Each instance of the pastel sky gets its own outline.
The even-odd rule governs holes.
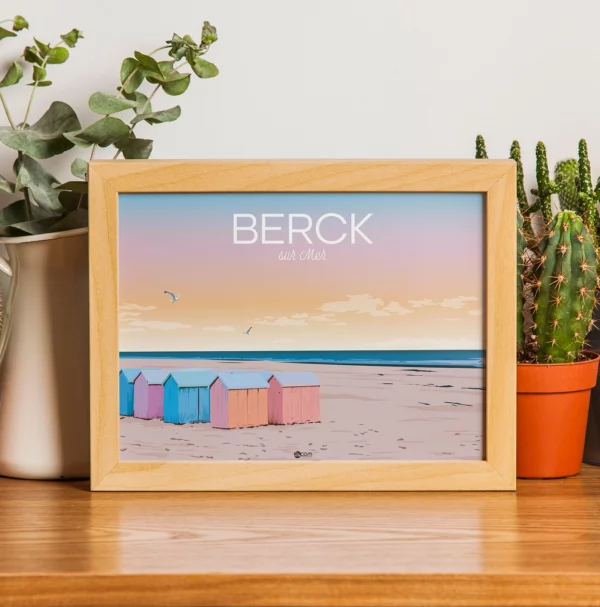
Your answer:
[[[211,193],[203,194],[121,194],[119,201],[119,251],[120,351],[158,351],[483,349],[484,267],[484,200],[481,194],[365,193]],[[234,244],[234,214],[256,215],[258,240],[255,244]],[[305,234],[293,233],[289,244],[289,214],[309,215],[314,226]],[[261,214],[283,214],[265,219],[267,227],[280,228],[266,232],[264,239],[285,244],[261,244]],[[320,222],[320,238],[332,242],[346,236],[338,245],[321,242],[315,229],[318,218],[333,213],[347,221],[331,215]],[[295,228],[305,227],[309,220],[303,216],[291,219]],[[367,214],[372,214],[351,237],[352,213],[357,226]],[[173,304],[163,290],[179,293],[180,300]],[[239,240],[252,238],[252,231],[239,231]],[[295,260],[279,260],[280,255],[295,252]],[[249,225],[250,217],[237,219],[240,225]],[[318,255],[325,259],[304,259]],[[252,325],[250,335],[242,334]]]

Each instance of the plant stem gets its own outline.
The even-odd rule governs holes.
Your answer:
[[[16,126],[13,120],[9,110],[5,99],[1,91],[0,92],[0,100],[3,106],[6,115],[10,125],[13,130],[16,130]]]
[[[24,118],[22,122],[21,129],[25,128],[27,121],[32,105],[36,90],[38,87],[38,81],[35,81],[32,90],[26,110]],[[41,69],[45,69],[48,59],[47,55],[42,62]],[[51,49],[56,48],[63,45],[64,41],[62,41],[51,47]]]
[[[25,201],[26,216],[26,220],[31,220],[32,216],[31,207],[31,200],[29,195],[29,191],[27,187],[23,187],[23,194]],[[19,167],[22,162],[23,158],[23,153],[19,151],[18,154]]]

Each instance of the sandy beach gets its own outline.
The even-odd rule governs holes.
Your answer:
[[[484,457],[483,435],[485,391],[483,369],[463,368],[432,368],[307,364],[264,361],[224,361],[190,360],[124,359],[121,367],[170,368],[210,367],[216,369],[291,371],[313,371],[321,380],[321,422],[280,426],[275,425],[227,430],[214,428],[206,423],[179,425],[165,423],[160,420],[143,420],[127,417],[120,417],[120,453],[122,461],[143,460],[173,461],[178,460],[285,460],[294,458],[294,452],[301,451],[304,457],[313,460],[478,460]]]

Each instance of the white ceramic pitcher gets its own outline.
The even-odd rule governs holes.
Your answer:
[[[0,270],[10,277],[7,295],[5,289],[0,337],[0,475],[32,479],[82,478],[89,476],[89,416],[88,243],[87,228],[56,233],[12,238],[0,238],[0,244],[5,245],[10,259],[0,258]]]

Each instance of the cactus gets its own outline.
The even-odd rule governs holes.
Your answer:
[[[561,211],[570,210],[580,213],[579,184],[579,170],[577,160],[573,159],[569,159],[560,161],[556,164],[554,173]]]
[[[587,334],[591,328],[597,282],[598,261],[593,239],[580,217],[571,211],[560,211],[548,227],[548,232],[540,244],[541,254],[536,272],[536,288],[534,292],[535,299],[533,303],[533,328],[538,348],[536,355],[538,362],[557,363],[565,363],[577,360]]]
[[[516,302],[517,306],[517,345],[519,357],[523,353],[525,340],[523,308],[524,308],[523,292],[524,274],[526,262],[526,241],[524,229],[524,222],[521,214],[517,209],[517,298]]]
[[[477,135],[476,140],[476,156],[475,154],[476,159],[487,159],[488,157],[487,153],[484,139],[482,135]]]
[[[538,199],[535,204],[541,209],[544,219],[549,224],[552,220],[553,214],[552,210],[551,197],[557,190],[556,185],[550,179],[545,145],[541,141],[536,144],[536,175],[538,188],[530,190]]]
[[[509,157],[517,163],[517,199],[521,213],[525,212],[528,208],[529,205],[524,184],[524,174],[521,156],[520,144],[515,139],[511,145]]]
[[[596,209],[597,197],[592,185],[591,170],[586,140],[582,139],[579,142],[579,160],[578,164],[579,172],[579,181],[580,191],[579,195],[580,201],[580,213],[589,231],[592,235],[595,244],[597,242],[596,227],[596,219],[597,213]]]

